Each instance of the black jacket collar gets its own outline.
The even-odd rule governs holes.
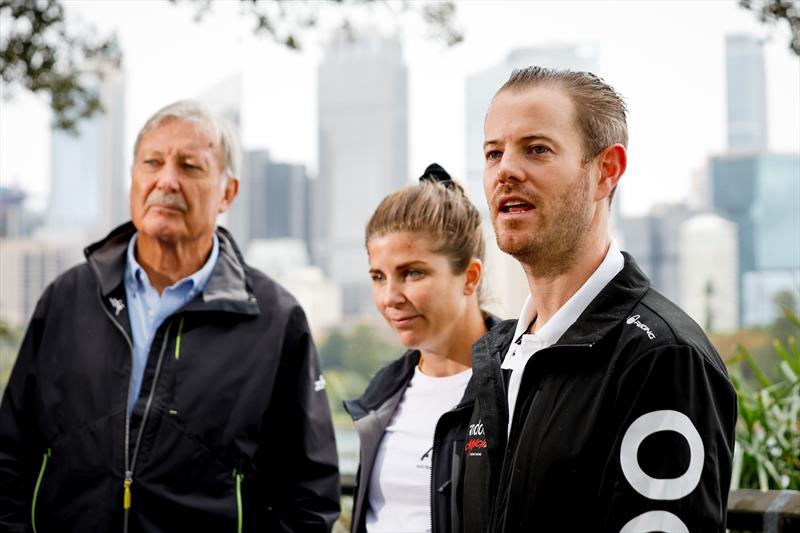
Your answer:
[[[641,299],[650,287],[650,281],[629,254],[622,252],[624,259],[623,269],[611,280],[591,302],[575,322],[571,325],[554,346],[563,345],[578,345],[591,346],[604,337],[615,327],[628,316],[632,309]],[[516,318],[502,322],[476,342],[475,348],[481,355],[493,354],[499,352],[502,358],[511,342],[510,336],[515,330]]]
[[[353,400],[348,400],[344,402],[346,408],[352,417],[356,420],[368,414],[370,410],[375,410],[407,384],[414,375],[414,369],[419,364],[420,354],[419,350],[407,350],[400,358],[392,362],[379,371],[369,384],[362,396]],[[468,383],[458,407],[474,402],[477,391],[475,380],[471,379]],[[484,321],[488,331],[500,323],[498,318],[486,312]]]
[[[184,309],[191,310],[219,310],[252,315],[259,315],[259,307],[249,287],[244,261],[231,235],[223,228],[217,226],[216,233],[220,244],[219,256],[207,285],[201,296],[189,302]],[[84,253],[98,279],[103,297],[108,296],[122,285],[125,271],[127,246],[136,230],[130,221],[116,228],[103,239],[85,248]]]

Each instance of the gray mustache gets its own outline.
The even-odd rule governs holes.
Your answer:
[[[148,195],[145,206],[146,208],[155,205],[165,206],[177,209],[183,212],[187,211],[188,207],[184,198],[181,194],[172,192],[166,192],[156,189],[155,189]]]

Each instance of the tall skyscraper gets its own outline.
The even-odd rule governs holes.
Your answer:
[[[75,134],[57,130],[52,130],[51,159],[51,184],[46,223],[52,227],[79,227],[91,238],[99,237],[116,225],[128,219],[127,182],[128,173],[124,163],[125,80],[123,71],[113,65],[102,64],[97,67],[103,77],[95,88],[99,91],[103,112],[79,123]]]
[[[27,239],[1,239],[0,244],[2,251],[0,255],[0,317],[16,326],[23,326],[29,321],[37,303],[44,290],[55,277],[68,268],[82,261],[81,247],[67,243],[49,243],[41,240]]]
[[[699,324],[708,332],[733,332],[739,327],[738,313],[737,230],[735,223],[711,213],[702,213],[690,217],[681,224],[679,230],[679,301],[682,308]]]
[[[246,151],[244,158],[243,174],[248,185],[247,195],[240,200],[248,205],[247,241],[254,239],[267,239],[288,238],[302,240],[308,251],[310,238],[309,215],[310,215],[308,178],[304,166],[272,161],[268,151]],[[240,244],[245,245],[244,239]]]
[[[728,125],[728,148],[730,152],[759,152],[767,149],[766,79],[762,45],[762,41],[753,35],[736,34],[726,36],[726,50],[727,117]]]
[[[654,207],[651,213],[644,216],[622,218],[621,228],[625,238],[624,250],[630,253],[650,279],[653,287],[673,301],[681,305],[681,276],[680,272],[681,250],[680,227],[689,217],[695,214],[683,204],[663,204]]]
[[[595,44],[566,44],[513,50],[501,63],[469,76],[466,83],[466,184],[469,196],[484,216],[485,237],[487,242],[485,278],[487,297],[490,310],[502,317],[516,316],[529,290],[523,270],[515,259],[499,250],[496,245],[494,233],[488,218],[488,212],[482,181],[484,162],[482,148],[484,137],[483,126],[486,113],[493,95],[508,78],[513,69],[535,65],[545,67],[597,72],[599,52]],[[617,212],[613,209],[612,216]]]
[[[710,191],[713,208],[737,224],[738,232],[738,259],[740,306],[740,320],[745,326],[767,324],[779,312],[772,301],[776,293],[786,289],[800,295],[800,287],[796,281],[800,276],[800,211],[797,206],[800,195],[800,157],[796,154],[733,154],[711,157],[710,164]]]
[[[403,62],[401,46],[397,40],[371,35],[354,41],[343,38],[334,41],[328,46],[318,70],[319,175],[314,186],[314,233],[312,250],[315,263],[321,266],[328,276],[342,287],[344,314],[372,312],[371,291],[368,274],[368,262],[364,246],[364,230],[369,217],[384,196],[407,183],[407,71]]]

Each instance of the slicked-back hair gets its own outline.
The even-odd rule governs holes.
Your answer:
[[[628,139],[627,116],[627,107],[621,95],[612,87],[599,77],[589,72],[554,69],[536,66],[514,70],[509,78],[497,92],[495,96],[507,90],[521,90],[538,86],[545,86],[559,88],[565,91],[572,100],[575,107],[575,121],[582,138],[584,164],[590,161],[608,147],[618,143],[627,148]],[[608,197],[610,202],[614,192]]]
[[[485,249],[480,214],[467,197],[462,187],[454,182],[449,188],[440,183],[423,181],[419,184],[407,186],[390,194],[380,203],[367,224],[365,234],[365,244],[368,246],[371,239],[395,232],[407,232],[429,237],[433,245],[433,252],[447,257],[453,273],[458,274],[465,272],[473,258],[484,259]]]
[[[168,120],[178,120],[200,124],[208,128],[211,136],[219,143],[223,158],[222,163],[224,177],[233,178],[238,176],[240,165],[241,151],[238,137],[234,128],[224,119],[215,115],[202,104],[193,100],[181,100],[168,105],[158,111],[150,117],[138,133],[134,146],[133,154],[135,162],[142,136],[155,129]]]

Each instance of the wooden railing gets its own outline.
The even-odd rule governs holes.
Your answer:
[[[800,491],[783,491],[773,490],[764,492],[756,490],[739,489],[729,493],[728,508],[727,529],[734,531],[741,531],[771,533],[781,533],[800,532]],[[355,487],[355,477],[351,475],[342,475],[342,495],[353,496]]]

